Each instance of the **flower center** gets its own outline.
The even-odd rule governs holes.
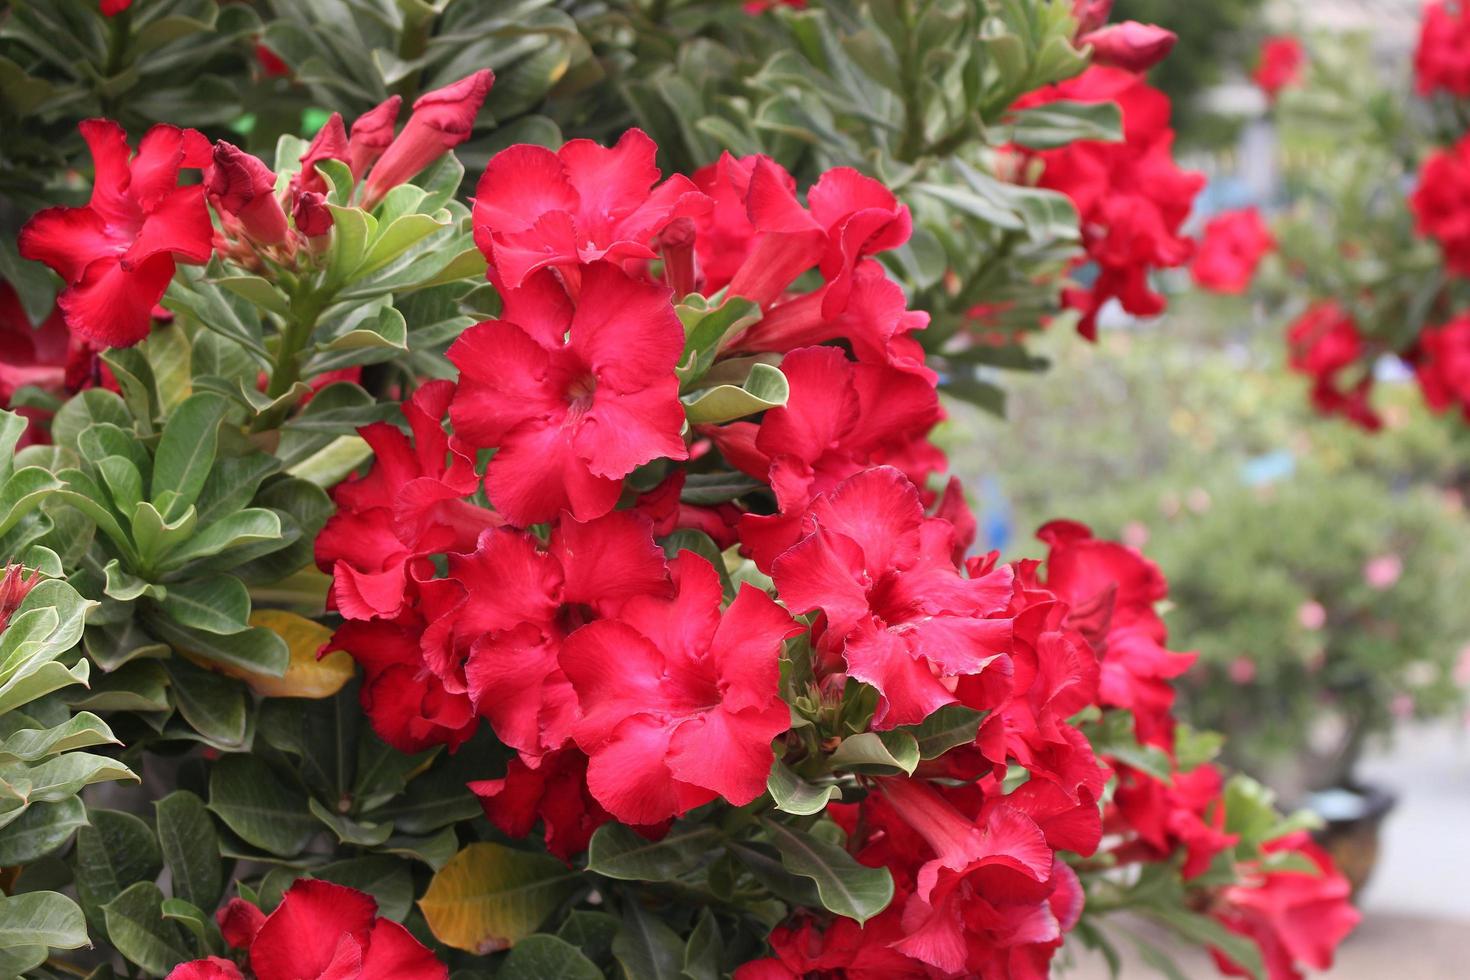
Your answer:
[[[596,376],[590,372],[573,378],[565,390],[564,397],[569,407],[569,421],[578,421],[591,408],[597,384]]]

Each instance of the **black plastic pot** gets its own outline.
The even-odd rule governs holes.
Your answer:
[[[1354,784],[1311,793],[1305,805],[1322,818],[1325,825],[1313,835],[1319,844],[1331,855],[1338,867],[1351,883],[1355,900],[1370,878],[1378,860],[1382,824],[1397,802],[1397,797],[1385,788],[1367,784]]]

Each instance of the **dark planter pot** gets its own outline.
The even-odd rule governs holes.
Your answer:
[[[1350,883],[1355,901],[1370,878],[1379,856],[1381,826],[1398,801],[1394,794],[1379,786],[1355,784],[1350,786],[1337,787],[1310,794],[1306,802],[1307,808],[1318,814],[1324,821],[1324,826],[1313,835],[1317,841],[1329,854]]]

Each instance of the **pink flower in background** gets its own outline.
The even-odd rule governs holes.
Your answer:
[[[1232,660],[1228,668],[1228,673],[1231,680],[1238,685],[1248,684],[1255,679],[1257,672],[1256,663],[1248,656],[1242,655]]]
[[[1300,80],[1306,61],[1305,51],[1297,38],[1290,36],[1271,37],[1263,44],[1258,64],[1252,76],[1257,85],[1265,92],[1268,98],[1274,101],[1282,90],[1295,84]]]
[[[1363,579],[1369,587],[1380,591],[1388,589],[1398,582],[1403,570],[1402,559],[1397,555],[1390,554],[1376,557],[1367,562],[1363,569]]]
[[[1327,613],[1323,605],[1317,601],[1313,600],[1304,603],[1298,608],[1297,616],[1299,624],[1305,629],[1312,631],[1320,630],[1325,624],[1327,619]]]

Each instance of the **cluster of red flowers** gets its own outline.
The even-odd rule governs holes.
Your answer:
[[[122,127],[110,120],[88,119],[79,126],[94,159],[94,190],[86,207],[50,207],[33,216],[22,230],[18,244],[23,257],[47,263],[65,282],[57,305],[72,332],[96,347],[130,346],[147,337],[157,305],[181,262],[203,264],[217,251],[248,267],[259,266],[261,253],[289,266],[299,246],[324,247],[332,219],[325,200],[326,181],[315,167],[329,158],[349,164],[355,179],[366,175],[362,202],[367,208],[467,137],[494,78],[488,68],[416,100],[410,121],[395,138],[394,130],[400,99],[396,96],[356,120],[349,136],[338,113],[333,115],[301,159],[302,169],[286,193],[294,230],[276,188],[276,175],[261,160],[222,140],[212,147],[201,133],[161,124],[149,129],[133,155]],[[203,182],[180,185],[183,170],[200,170]],[[221,232],[211,223],[209,204],[220,219]]]
[[[1165,309],[1165,299],[1149,283],[1152,270],[1182,266],[1192,258],[1195,243],[1180,231],[1206,178],[1180,169],[1173,159],[1174,132],[1170,126],[1171,108],[1168,96],[1148,85],[1139,74],[1124,68],[1093,66],[1078,77],[1022,97],[1016,108],[1027,108],[1061,101],[1117,103],[1122,108],[1123,142],[1082,141],[1032,154],[1044,164],[1039,185],[1067,194],[1079,211],[1086,258],[1096,265],[1096,276],[1089,287],[1072,289],[1063,294],[1065,302],[1082,313],[1079,331],[1090,339],[1095,337],[1097,316],[1104,304],[1115,297],[1125,311],[1140,316],[1156,316]]]
[[[1434,411],[1441,412],[1457,406],[1466,419],[1470,422],[1470,314],[1462,314],[1443,324],[1426,329],[1419,335],[1415,349],[1407,358],[1412,365],[1426,404]]]
[[[1226,846],[1218,773],[1200,768],[1169,784],[1099,755],[1071,719],[1090,707],[1130,712],[1136,739],[1167,754],[1173,750],[1172,685],[1193,657],[1169,651],[1154,607],[1166,589],[1153,564],[1070,523],[1048,525],[1049,561],[998,565],[996,555],[965,558],[975,527],[957,487],[929,490],[944,461],[926,437],[941,416],[935,383],[913,334],[927,325],[872,256],[907,241],[911,216],[884,186],[847,168],[828,171],[800,198],[793,178],[767,157],[728,157],[692,176],[661,177],[652,141],[635,129],[610,148],[577,139],[558,150],[514,145],[491,159],[475,195],[475,235],[504,303],[500,318],[470,327],[449,350],[460,379],[424,384],[403,408],[412,436],[384,423],[362,430],[376,454],[371,471],[336,488],[337,512],[317,539],[317,563],[334,576],[331,603],[345,621],[332,642],[364,666],[363,704],[380,736],[405,751],[463,743],[483,719],[515,754],[504,777],[472,784],[493,823],[519,837],[540,825],[549,850],[569,861],[609,818],[658,834],[669,820],[716,799],[743,806],[761,796],[791,712],[780,691],[784,644],[800,636],[812,651],[811,697],[830,705],[857,679],[874,690],[873,731],[919,723],[950,704],[988,712],[975,741],[924,765],[913,780],[884,778],[864,803],[833,808],[860,860],[892,870],[900,897],[868,925],[801,918],[773,936],[776,959],[747,966],[741,976],[789,976],[842,968],[855,976],[1041,975],[1083,902],[1077,876],[1059,854],[1093,855],[1108,832],[1120,860],[1160,860],[1186,847],[1195,874]],[[790,395],[757,419],[687,425],[681,392],[778,362]],[[716,344],[702,336],[688,292],[759,306]],[[661,547],[693,531],[750,559],[737,587],[702,553]],[[1124,785],[1105,813],[1099,801],[1115,769]],[[1030,781],[1006,793],[1007,766],[1025,768]],[[702,491],[717,482],[738,487],[719,501]]]
[[[1430,0],[1426,3],[1414,61],[1417,90],[1424,96],[1441,90],[1459,98],[1470,97],[1470,12],[1462,0]]]
[[[1368,345],[1351,315],[1334,302],[1326,301],[1312,305],[1288,327],[1289,366],[1312,379],[1311,398],[1318,411],[1327,415],[1340,415],[1369,430],[1381,428],[1382,420],[1370,404],[1374,380]]]
[[[1221,213],[1206,225],[1191,270],[1195,283],[1205,289],[1218,293],[1239,295],[1248,289],[1263,258],[1276,248],[1275,239],[1257,209],[1249,208],[1244,210]]]
[[[1449,270],[1459,276],[1470,276],[1470,134],[1453,146],[1435,151],[1423,164],[1416,187],[1409,200],[1419,233],[1438,242]]]
[[[1084,891],[1065,854],[1091,857],[1115,867],[1182,854],[1185,880],[1199,878],[1237,838],[1226,832],[1221,773],[1207,763],[1163,781],[1116,758],[1100,757],[1070,719],[1091,705],[1131,712],[1138,741],[1174,757],[1173,679],[1190,666],[1194,656],[1167,650],[1165,628],[1153,608],[1167,591],[1159,569],[1131,549],[1095,538],[1081,525],[1057,521],[1040,532],[1052,548],[1044,567],[1029,561],[995,570],[992,557],[968,560],[969,579],[953,578],[940,555],[907,567],[882,594],[886,600],[920,591],[946,596],[967,580],[966,603],[984,586],[989,618],[971,618],[969,629],[1005,651],[976,673],[969,664],[950,667],[957,644],[941,645],[939,635],[957,636],[965,618],[952,617],[904,651],[951,671],[945,697],[989,709],[975,742],[922,765],[913,778],[881,778],[862,803],[830,808],[861,862],[890,870],[897,888],[893,905],[866,924],[801,916],[773,932],[773,957],[743,966],[737,980],[788,980],[808,976],[889,977],[986,976],[1045,979],[1053,955],[1083,911]],[[1226,927],[1250,936],[1266,950],[1273,978],[1296,977],[1294,961],[1325,969],[1332,949],[1358,919],[1347,900],[1347,884],[1305,839],[1290,839],[1272,847],[1305,852],[1323,874],[1276,872],[1218,897],[1214,912]],[[948,544],[949,528],[913,512],[885,536],[887,555],[903,554],[903,529],[921,557],[926,537]],[[854,504],[891,481],[869,472],[840,492]],[[845,639],[850,670],[854,638],[871,651],[873,626],[864,624]],[[1009,793],[1002,788],[1009,766],[1021,765],[1030,778]],[[1115,773],[1118,787],[1105,807],[1098,804],[1103,785]],[[822,608],[831,621],[832,610],[857,605],[830,597]],[[904,637],[919,627],[890,624],[887,630]],[[870,508],[871,521],[861,525],[870,537],[881,517]]]
[[[376,900],[361,891],[326,881],[304,878],[296,881],[269,915],[243,898],[231,899],[215,916],[225,944],[243,953],[242,959],[254,980],[445,980],[448,970],[398,922],[378,916]],[[166,980],[243,980],[244,975],[235,960],[214,956],[177,965]]]

